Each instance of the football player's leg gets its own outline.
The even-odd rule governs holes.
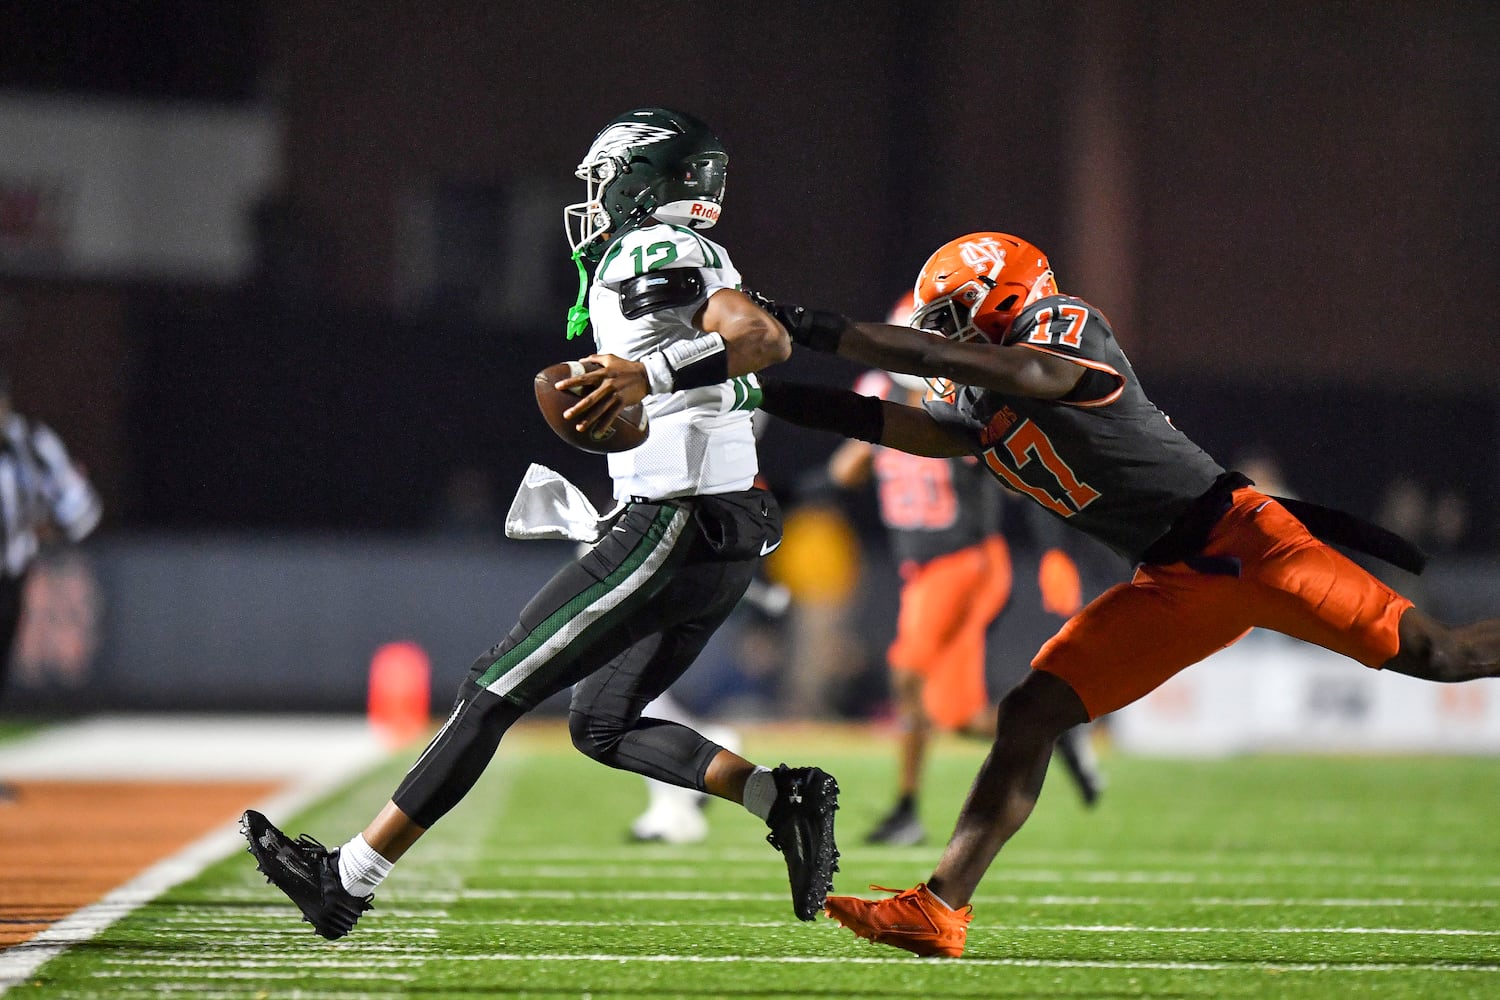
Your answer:
[[[1056,739],[1066,730],[1087,720],[1087,709],[1064,680],[1044,671],[1036,670],[1000,700],[996,738],[973,783],[946,848],[927,886],[950,907],[959,908],[969,903],[980,880],[1002,846],[1026,821],[1036,804]]]
[[[931,725],[923,703],[924,678],[918,673],[891,667],[890,679],[899,728],[897,751],[898,773],[897,777],[898,793],[896,801],[864,838],[866,843],[905,846],[918,844],[925,840],[926,834],[920,818],[919,801],[922,771],[931,734]]]
[[[987,572],[989,564],[979,545],[933,559],[908,579],[902,590],[896,636],[886,654],[893,672],[920,677],[921,709],[927,725],[952,730],[961,728],[986,702],[983,673],[983,631],[1009,592],[1009,567],[1000,581]]]
[[[961,617],[944,598],[947,593],[942,558],[926,564],[908,575],[901,591],[895,636],[886,652],[891,687],[900,726],[897,743],[897,801],[866,836],[868,843],[907,845],[926,839],[919,817],[921,780],[933,726],[927,705],[927,689],[930,676],[940,668],[947,641],[957,628]]]
[[[1105,785],[1105,779],[1092,743],[1090,725],[1086,724],[1068,729],[1058,738],[1055,749],[1056,753],[1086,806],[1095,806]]]
[[[872,902],[852,897],[828,897],[828,914],[860,936],[926,955],[961,955],[972,908],[969,903],[980,880],[1004,842],[1020,828],[1034,808],[1057,736],[1088,718],[1088,710],[1064,680],[1042,670],[1035,670],[1000,701],[996,740],[975,779],[941,859],[928,881],[886,900]]]
[[[685,671],[741,597],[757,566],[753,560],[689,562],[650,607],[662,615],[655,634],[576,687],[569,722],[576,746],[597,760],[738,802],[770,827],[768,841],[785,856],[795,912],[800,919],[813,920],[822,908],[839,858],[832,828],[839,787],[831,775],[815,767],[761,767],[680,724],[640,717],[642,709]]]
[[[309,838],[290,839],[258,812],[246,812],[241,825],[260,870],[296,904],[321,935],[332,940],[350,932],[376,890],[407,850],[469,791],[489,762],[508,728],[542,699],[608,659],[628,641],[628,620],[635,606],[661,587],[658,574],[671,575],[673,531],[642,532],[633,548],[640,559],[623,559],[601,574],[602,561],[586,569],[582,561],[565,566],[529,603],[505,640],[476,661],[462,687],[452,713],[377,816],[343,846],[331,852]],[[672,528],[665,520],[656,528]]]
[[[667,506],[639,505],[628,509],[612,532],[578,560],[563,567],[527,604],[507,637],[475,661],[460,690],[452,713],[398,788],[372,833],[397,854],[462,799],[484,770],[509,727],[538,704],[619,656],[641,634],[632,624],[674,575],[690,542],[691,515]],[[395,860],[385,849],[371,842],[384,857]]]
[[[1485,675],[1485,625],[1472,626],[1467,630],[1450,630],[1414,609],[1411,602],[1328,544],[1313,537],[1304,525],[1277,503],[1267,501],[1245,511],[1239,502],[1225,519],[1238,550],[1254,554],[1244,562],[1245,604],[1253,604],[1254,623],[1338,652],[1372,668],[1383,667],[1431,680],[1457,681]],[[1497,653],[1496,624],[1491,622],[1488,656],[1492,673]]]
[[[1413,603],[1333,548],[1311,537],[1296,519],[1276,504],[1262,511],[1255,527],[1292,540],[1255,569],[1257,580],[1264,586],[1267,626],[1336,651],[1369,666],[1437,682],[1450,683],[1500,675],[1500,620],[1493,619],[1459,627],[1446,626],[1414,607]]]
[[[1460,627],[1448,627],[1415,608],[1411,608],[1402,617],[1399,624],[1400,647],[1396,655],[1382,665],[1387,669],[1423,679],[1441,682],[1458,682],[1487,677],[1500,676],[1500,618]]]
[[[1246,630],[1235,612],[1235,580],[1200,575],[1180,566],[1141,569],[1132,584],[1113,587],[1068,622],[1034,659],[1032,673],[1001,700],[995,741],[972,786],[949,843],[928,886],[951,907],[967,905],[980,879],[1000,849],[1030,816],[1037,800],[1056,741],[1064,732],[1141,697],[1180,670],[1236,640]]]
[[[693,562],[680,567],[670,584],[638,616],[633,628],[644,637],[575,687],[570,708],[569,726],[576,748],[597,761],[682,787],[704,790],[709,763],[726,750],[683,722],[643,716],[646,706],[662,695],[696,659],[711,637],[733,610],[756,570],[754,560],[722,562]]]
[[[986,681],[986,657],[989,628],[1009,602],[1012,585],[1012,568],[1008,544],[997,534],[962,552],[950,565],[938,600],[957,620],[935,659],[935,666],[929,675],[926,693],[926,708],[935,725],[941,729],[986,739],[994,738],[995,712]]]
[[[707,837],[709,830],[705,808],[708,798],[707,793],[642,776],[647,794],[646,809],[633,819],[629,827],[629,837],[636,841],[680,844],[700,842]],[[730,727],[700,721],[677,701],[670,688],[646,705],[641,715],[677,723],[700,732],[708,741],[738,753],[741,743],[738,733]]]

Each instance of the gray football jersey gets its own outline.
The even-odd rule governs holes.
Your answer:
[[[1062,401],[1011,396],[989,389],[961,386],[951,401],[928,402],[927,408],[941,421],[962,426],[975,436],[980,454],[990,472],[1003,483],[1134,562],[1224,470],[1217,462],[1178,430],[1146,396],[1104,316],[1082,299],[1055,295],[1035,302],[1016,318],[1003,349],[1032,349],[1063,357],[1097,373],[1084,378],[1085,398]]]

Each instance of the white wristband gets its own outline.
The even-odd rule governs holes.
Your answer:
[[[673,371],[664,352],[656,351],[645,355],[640,359],[646,370],[650,394],[663,394],[672,392],[674,384]]]

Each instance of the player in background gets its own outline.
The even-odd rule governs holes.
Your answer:
[[[974,457],[930,458],[851,439],[839,446],[828,461],[827,476],[834,485],[847,490],[864,486],[873,475],[878,484],[878,509],[903,581],[895,636],[886,653],[899,723],[897,801],[865,839],[873,844],[914,845],[926,840],[918,806],[925,760],[934,729],[987,739],[995,736],[995,707],[986,682],[987,634],[1011,598],[1013,565],[1012,551],[1000,529],[1004,502],[1000,485]],[[1052,548],[1041,559],[1048,572],[1038,574],[1045,606],[1066,618],[1082,606],[1078,569],[1064,552]],[[932,390],[920,377],[871,370],[856,381],[855,393],[919,406]],[[1073,729],[1059,737],[1059,751],[1087,804],[1097,801],[1100,782],[1085,730]],[[902,326],[912,312],[909,299],[895,308],[887,321]]]
[[[1424,556],[1405,540],[1345,513],[1298,500],[1268,496],[1241,474],[1224,468],[1183,434],[1149,401],[1103,313],[1080,298],[1059,294],[1047,257],[1028,242],[1003,233],[979,232],[951,241],[930,257],[917,279],[916,329],[851,321],[835,313],[767,302],[798,344],[882,369],[949,379],[959,387],[954,400],[912,407],[827,387],[763,384],[763,409],[796,423],[935,458],[973,454],[1014,490],[1137,564],[1133,578],[1094,599],[1037,652],[1030,675],[1002,698],[995,742],[976,776],[947,846],[928,881],[879,901],[831,895],[827,912],[861,937],[926,955],[961,955],[976,887],[1000,850],[1033,812],[1057,735],[1143,697],[1179,671],[1236,641],[1257,625],[1317,644],[1371,666],[1445,684],[1500,675],[1500,619],[1454,628],[1438,622],[1333,548],[1329,541],[1417,570]]]
[[[728,160],[720,141],[701,121],[678,111],[644,107],[607,123],[576,170],[588,196],[564,212],[580,280],[580,299],[569,315],[569,339],[592,325],[602,369],[558,385],[584,387],[586,393],[568,415],[584,432],[611,419],[621,406],[645,399],[652,432],[639,448],[608,456],[614,494],[621,504],[610,527],[585,554],[565,566],[531,599],[506,637],[475,661],[447,720],[384,806],[359,833],[331,852],[310,837],[289,838],[256,811],[246,811],[241,825],[260,870],[299,907],[319,935],[332,940],[349,933],[396,862],[471,789],[512,725],[549,696],[572,687],[569,726],[576,748],[600,762],[741,803],[771,828],[767,839],[785,856],[796,916],[811,921],[821,909],[838,861],[832,828],[838,785],[820,768],[760,767],[681,724],[641,714],[685,670],[742,597],[762,558],[780,543],[781,516],[773,495],[753,485],[758,467],[746,375],[790,355],[786,331],[739,289],[741,279],[724,248],[699,234],[718,220]]]
[[[988,472],[961,457],[952,459],[917,456],[850,439],[831,454],[826,472],[832,484],[848,491],[876,479],[878,511],[902,580],[895,635],[885,654],[900,729],[897,747],[897,801],[865,839],[871,844],[916,845],[926,840],[919,805],[923,769],[934,729],[973,736],[993,736],[993,715],[984,672],[987,632],[1010,598],[1012,568],[1010,550],[999,530],[1001,497]],[[926,383],[909,376],[870,370],[858,378],[854,391],[877,398],[919,402],[927,391]]]

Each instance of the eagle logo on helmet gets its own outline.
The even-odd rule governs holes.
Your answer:
[[[625,113],[603,128],[591,144],[584,160],[575,168],[575,176],[586,182],[585,200],[564,207],[564,220],[571,249],[582,260],[598,261],[606,242],[650,220],[704,230],[718,222],[725,184],[728,157],[716,135],[694,116],[664,108],[644,108]]]
[[[678,133],[670,129],[648,123],[632,122],[622,122],[610,126],[596,138],[585,159],[585,164],[604,158],[614,158],[622,156],[629,148],[649,145],[672,138]]]

